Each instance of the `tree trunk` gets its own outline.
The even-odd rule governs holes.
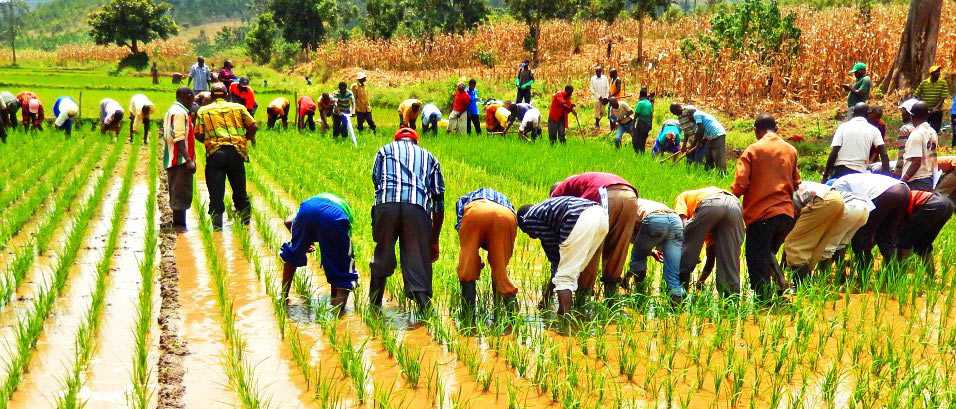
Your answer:
[[[530,28],[529,36],[531,40],[531,62],[530,60],[531,67],[538,67],[538,55],[540,36],[540,21],[536,20],[531,23]]]
[[[894,64],[882,81],[881,88],[885,93],[917,85],[934,61],[937,48],[937,43],[940,27],[940,16],[942,8],[942,0],[911,0],[907,20],[901,37],[900,46]]]
[[[135,40],[133,40],[131,44],[131,51],[134,55],[139,53],[138,42]]]
[[[638,19],[639,26],[638,29],[638,51],[637,62],[642,65],[643,61],[643,48],[644,26],[644,16],[640,16]]]

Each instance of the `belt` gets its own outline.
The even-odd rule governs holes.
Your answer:
[[[672,215],[677,216],[677,213],[673,211],[667,210],[653,210],[652,212],[646,213],[644,217],[645,219],[654,216],[667,216]]]

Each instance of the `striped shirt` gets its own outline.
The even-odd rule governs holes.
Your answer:
[[[513,206],[505,195],[490,188],[480,188],[460,197],[456,205],[457,217],[456,230],[459,229],[461,224],[465,207],[470,203],[477,200],[488,200],[505,207],[514,212]]]
[[[696,107],[689,105],[685,105],[679,117],[679,125],[682,132],[688,142],[692,145],[696,142],[696,135],[697,125],[694,119],[694,113],[697,111]]]
[[[428,212],[438,212],[443,210],[445,186],[439,162],[435,159],[433,155],[410,140],[404,139],[384,145],[378,152],[373,165],[372,180],[375,186],[375,205],[387,203],[407,203],[421,206]]]
[[[921,82],[915,90],[914,97],[926,103],[928,107],[932,108],[941,107],[946,99],[949,97],[949,91],[947,81],[940,79],[934,82],[930,77]]]
[[[168,169],[186,163],[188,159],[195,160],[195,145],[194,128],[189,109],[180,103],[176,101],[166,113],[164,118],[163,127],[164,145],[163,160],[164,168]],[[185,141],[186,152],[181,152],[176,144],[180,141]]]
[[[726,131],[720,122],[712,115],[702,111],[698,110],[693,113],[693,118],[697,126],[703,127],[705,140],[709,140],[726,135]]]
[[[523,214],[519,215],[518,222],[521,229],[532,238],[540,240],[547,257],[552,264],[552,276],[555,272],[560,261],[560,245],[567,239],[577,222],[580,215],[586,210],[591,207],[600,205],[592,201],[575,197],[563,196],[548,199],[531,207]]]

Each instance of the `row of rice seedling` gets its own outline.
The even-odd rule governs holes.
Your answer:
[[[5,169],[9,177],[4,180],[0,180],[0,191],[3,195],[0,199],[0,203],[8,204],[12,195],[8,195],[8,190],[19,191],[31,187],[39,172],[46,169],[35,165],[39,163],[45,163],[58,153],[57,149],[47,146],[38,149],[33,146],[28,147],[22,146],[28,143],[33,145],[33,141],[17,140],[12,140],[8,149],[17,153],[2,156],[3,160],[0,166]]]
[[[105,193],[106,183],[119,158],[123,145],[115,143],[103,166],[104,171],[96,177],[92,193],[88,200],[82,202],[74,216],[72,228],[69,232],[63,247],[53,267],[53,278],[40,289],[29,308],[19,320],[16,329],[16,339],[7,362],[7,374],[0,387],[0,408],[6,407],[12,394],[16,390],[29,363],[37,340],[41,334],[47,317],[52,313],[53,304],[67,283],[73,262],[78,253],[90,221]]]

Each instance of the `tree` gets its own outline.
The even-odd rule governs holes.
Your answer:
[[[422,37],[429,42],[433,41],[434,37],[437,33],[462,33],[475,27],[486,19],[488,12],[488,6],[486,0],[404,0],[403,5],[406,10],[404,23],[414,35]]]
[[[366,4],[366,17],[362,27],[365,34],[371,38],[382,39],[388,39],[392,37],[400,24],[405,18],[404,7],[402,7],[401,0],[368,0]]]
[[[655,19],[659,17],[659,12],[670,4],[670,0],[633,0],[631,11],[632,16],[638,21],[638,54],[637,59],[638,63],[643,62],[643,56],[644,22],[646,18]]]
[[[245,37],[245,41],[247,52],[253,61],[258,64],[267,64],[270,62],[278,30],[274,20],[272,13],[262,13],[255,20]]]
[[[283,38],[287,41],[297,43],[303,48],[316,48],[334,28],[338,21],[338,8],[335,0],[271,0],[268,10],[272,13],[275,22],[281,29]]]
[[[524,48],[531,53],[531,59],[532,65],[537,65],[537,60],[538,44],[540,37],[540,29],[542,21],[550,19],[571,19],[580,5],[574,0],[505,0],[508,6],[514,16],[525,23],[529,30],[524,42]]]
[[[17,65],[16,48],[16,39],[22,30],[23,24],[23,17],[29,9],[23,0],[0,0],[0,26],[6,35],[12,54],[12,64]]]
[[[942,0],[911,0],[907,19],[901,37],[899,49],[893,65],[880,85],[883,91],[888,92],[917,85],[934,61],[937,48],[937,42],[940,29],[940,17],[943,4]]]
[[[148,43],[157,39],[166,39],[178,33],[178,28],[170,14],[170,4],[162,2],[158,3],[152,0],[111,0],[108,4],[90,13],[88,17],[88,23],[91,28],[90,35],[96,44],[101,45],[113,44],[129,48],[133,54],[140,54],[139,43]]]

